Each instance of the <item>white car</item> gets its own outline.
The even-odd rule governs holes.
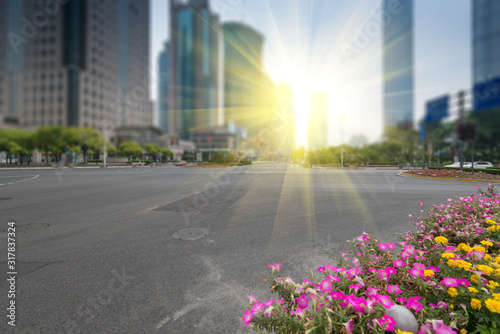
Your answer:
[[[484,161],[480,161],[478,162],[474,162],[474,168],[481,169],[485,169],[490,167],[494,167],[492,163],[490,162]]]
[[[460,162],[455,162],[455,163],[448,165],[443,166],[445,167],[460,168]],[[464,160],[463,165],[463,167],[466,168],[470,168],[471,166],[471,162],[465,162]]]

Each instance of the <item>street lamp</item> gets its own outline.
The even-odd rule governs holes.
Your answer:
[[[343,133],[344,129],[343,126],[344,116],[343,114],[339,115],[340,127],[341,147],[341,165],[343,169],[344,164],[343,155],[344,155],[343,144],[344,142],[343,137]]]

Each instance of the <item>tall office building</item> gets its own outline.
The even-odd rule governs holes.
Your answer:
[[[165,42],[164,48],[161,52],[158,58],[158,96],[157,109],[158,113],[159,127],[164,133],[169,134],[173,133],[172,120],[171,110],[169,105],[170,101],[169,97],[170,91],[170,65],[171,55],[170,44],[169,42]]]
[[[253,28],[245,24],[232,22],[223,24],[222,28],[224,41],[224,117],[226,125],[232,123],[238,127],[252,132],[255,128],[259,128],[263,119],[259,114],[262,110],[263,98],[262,94],[265,86],[265,79],[262,68],[262,52],[264,40],[263,36]]]
[[[328,98],[326,93],[317,92],[310,95],[310,107],[308,119],[308,151],[316,151],[327,146],[328,128]]]
[[[212,13],[209,7],[208,0],[190,0],[186,1],[170,0],[170,28],[171,33],[170,44],[171,49],[170,104],[173,115],[174,132],[178,134],[182,139],[189,140],[193,131],[211,128],[217,125],[217,113],[219,105],[219,40],[220,22],[218,16]]]
[[[473,61],[474,108],[477,111],[495,108],[500,106],[500,72],[500,2],[489,0],[474,0],[472,3],[472,21],[473,29],[472,33]]]
[[[98,0],[72,0],[60,5],[58,1],[49,2],[30,0],[0,0],[0,118],[2,123],[14,123],[24,128],[32,129],[40,125],[59,125],[103,127],[111,128],[122,125],[150,125],[152,120],[149,92],[148,73],[149,51],[149,0],[102,1]]]
[[[383,33],[383,122],[384,128],[397,126],[407,128],[413,127],[413,100],[414,78],[413,80],[414,65],[413,42],[413,0],[400,0],[396,2],[393,0],[384,0],[383,7],[386,13],[391,13],[390,21],[385,25]]]

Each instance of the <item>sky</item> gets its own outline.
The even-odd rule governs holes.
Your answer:
[[[379,140],[382,133],[382,30],[375,29],[380,25],[380,0],[211,0],[211,8],[220,15],[222,22],[239,21],[250,25],[265,36],[264,55],[264,68],[275,83],[284,82],[291,84],[294,90],[297,122],[297,145],[303,145],[306,141],[307,108],[309,96],[312,92],[326,92],[329,100],[328,117],[328,145],[338,145],[341,141],[341,126],[344,133],[343,140],[348,143],[353,137],[364,136],[370,143]],[[460,90],[469,88],[471,84],[471,0],[414,0],[414,122],[423,118],[425,101],[444,94],[455,94]],[[151,62],[152,74],[156,73],[158,55],[169,35],[168,0],[151,0]],[[156,100],[156,75],[152,75],[152,99]],[[370,36],[360,44],[358,38],[370,28]],[[353,53],[351,46],[362,46]],[[339,120],[344,114],[344,121]]]

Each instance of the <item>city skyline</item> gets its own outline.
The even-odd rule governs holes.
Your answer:
[[[308,92],[296,97],[296,107],[301,105],[311,90],[326,90],[330,99],[329,120],[330,135],[328,143],[332,145],[341,143],[337,129],[338,110],[352,110],[345,117],[345,140],[360,134],[367,136],[370,142],[376,141],[382,135],[382,84],[381,33],[373,38],[349,64],[346,60],[341,48],[342,42],[351,45],[358,31],[367,27],[376,17],[380,2],[362,1],[346,4],[339,1],[320,1],[301,3],[294,1],[269,3],[264,0],[249,1],[232,1],[224,6],[212,5],[214,11],[220,14],[222,23],[229,21],[239,21],[252,27],[264,35],[266,41],[264,49],[263,66],[275,84],[281,81],[291,84],[296,92],[306,86]],[[416,3],[414,8],[415,24],[415,122],[423,117],[425,101],[435,96],[470,88],[471,60],[470,3],[466,1],[455,2],[443,1],[432,5],[432,12],[426,3]],[[162,44],[167,39],[166,14],[167,7],[164,1],[152,0],[152,49],[157,48],[155,40]],[[297,123],[306,124],[307,114],[297,109]],[[306,141],[304,129],[297,128],[298,145]],[[362,130],[355,120],[360,117],[367,120]],[[459,38],[449,38],[450,34]],[[464,69],[456,72],[456,68]]]

